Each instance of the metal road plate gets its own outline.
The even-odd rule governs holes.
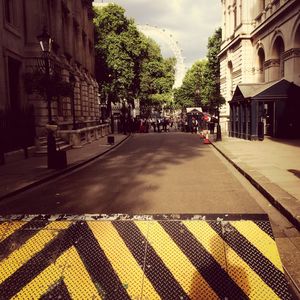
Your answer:
[[[0,217],[0,299],[164,299],[292,299],[280,259],[269,221],[266,215],[144,215],[94,215],[72,216],[14,216]]]

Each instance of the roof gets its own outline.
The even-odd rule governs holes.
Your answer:
[[[284,79],[280,80],[266,83],[246,84],[239,84],[236,88],[231,101],[235,102],[243,99],[248,99],[250,98],[255,100],[266,99],[277,99],[288,98],[291,89],[296,89],[300,91],[300,87],[297,86],[291,82]]]
[[[266,88],[262,91],[253,97],[253,99],[263,99],[274,98],[279,99],[284,98],[288,98],[291,93],[296,92],[300,93],[300,87],[296,85],[292,82],[290,82],[284,79],[283,79],[269,87]]]
[[[196,113],[202,113],[202,108],[200,107],[190,107],[185,109],[188,111],[186,112],[191,114]]]

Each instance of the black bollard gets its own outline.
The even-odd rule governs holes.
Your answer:
[[[220,124],[217,124],[217,130],[216,141],[221,141],[222,140],[221,133],[221,128]]]

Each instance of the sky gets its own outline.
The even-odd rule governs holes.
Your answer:
[[[113,2],[123,7],[126,11],[126,16],[135,20],[136,24],[144,26],[143,32],[153,38],[161,47],[162,53],[164,57],[174,56],[174,49],[183,59],[183,66],[185,69],[190,68],[195,61],[206,57],[208,39],[221,24],[221,0],[111,0],[94,0],[94,2],[103,3]]]

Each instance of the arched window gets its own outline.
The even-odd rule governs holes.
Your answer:
[[[264,66],[265,58],[265,54],[263,48],[260,48],[258,51],[258,82],[265,82],[265,73]]]
[[[237,13],[236,0],[234,0],[233,3],[233,9],[232,7],[233,15],[233,29],[235,30],[237,26]]]
[[[277,79],[283,78],[284,76],[284,61],[283,57],[284,51],[284,44],[283,39],[279,36],[278,36],[275,41],[273,47],[273,57],[279,61],[279,75]]]

